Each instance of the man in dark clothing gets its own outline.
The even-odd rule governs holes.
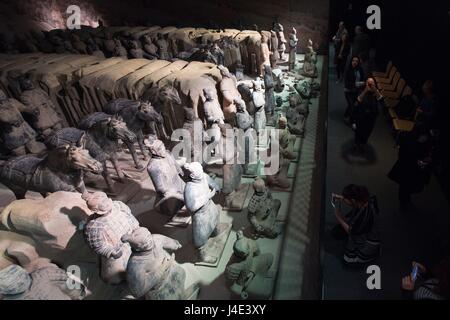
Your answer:
[[[360,89],[365,83],[365,76],[360,64],[360,59],[357,57],[353,57],[351,63],[347,69],[344,76],[344,90],[345,96],[347,103],[347,107],[344,115],[344,119],[347,123],[349,121],[359,93],[361,92]]]
[[[366,80],[366,86],[363,92],[358,96],[356,105],[353,111],[351,119],[352,121],[352,127],[355,131],[355,147],[360,151],[362,151],[364,146],[367,145],[368,140],[375,126],[377,115],[378,117],[379,112],[378,108],[380,103],[383,101],[383,97],[377,88],[373,77]]]
[[[353,40],[352,51],[352,55],[355,56],[360,56],[362,55],[369,56],[370,44],[370,39],[369,35],[363,32],[363,28],[361,26],[357,26],[355,29],[355,36]]]
[[[419,113],[418,120],[427,130],[434,129],[435,123],[435,119],[437,111],[437,99],[433,89],[433,83],[431,80],[427,80],[422,87],[422,91],[424,96],[419,105]]]
[[[414,131],[401,137],[399,144],[399,151],[398,160],[388,174],[389,178],[399,184],[399,193],[400,209],[405,210],[411,207],[411,195],[422,192],[425,186],[430,181],[431,172],[430,168],[432,160],[432,141],[428,130],[423,126],[416,126]]]

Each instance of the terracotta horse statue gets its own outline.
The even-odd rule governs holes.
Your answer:
[[[41,193],[44,197],[49,193],[58,191],[79,192],[84,193],[86,190],[83,178],[83,172],[87,171],[97,174],[101,172],[103,168],[102,164],[90,156],[88,151],[81,146],[66,144],[48,152],[44,155],[28,154],[12,158],[6,161],[0,161],[0,182],[2,183],[13,191],[17,199],[24,199],[25,195],[28,190]]]
[[[147,153],[144,143],[144,137],[143,130],[147,124],[151,126],[154,123],[162,126],[163,118],[148,101],[137,101],[121,98],[120,98],[109,101],[103,108],[107,114],[120,116],[124,121],[129,129],[136,135],[139,147],[144,157],[144,161],[148,159]],[[145,168],[139,163],[134,144],[128,144],[127,146],[130,151],[137,169],[141,170]]]
[[[177,89],[173,86],[168,84],[160,88],[155,86],[149,88],[142,94],[141,100],[150,102],[158,113],[162,115],[164,121],[156,128],[155,121],[151,125],[152,133],[156,135],[161,139],[165,140],[169,140],[169,136],[167,135],[167,131],[172,132],[177,128],[181,128],[183,124],[183,113],[181,113],[181,119],[177,114],[174,108],[174,104],[180,106],[182,102]]]
[[[85,147],[89,151],[90,155],[103,164],[102,174],[110,190],[113,191],[113,182],[111,177],[108,172],[106,162],[108,159],[112,163],[121,182],[125,175],[118,162],[118,141],[119,139],[127,143],[133,144],[137,137],[129,130],[124,122],[117,118],[104,113],[96,112],[82,119],[79,125],[79,129],[70,127],[61,129],[53,133],[46,141],[47,148],[54,149],[66,144],[75,143],[79,143]]]

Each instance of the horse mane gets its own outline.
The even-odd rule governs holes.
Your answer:
[[[141,100],[145,101],[149,101],[151,104],[155,104],[159,95],[160,91],[160,87],[159,89],[158,86],[153,86],[151,87],[146,89],[141,98]]]
[[[50,169],[53,171],[56,169],[57,172],[66,173],[70,171],[65,160],[66,154],[65,155],[66,150],[61,148],[55,148],[57,149],[49,150],[43,157],[40,165],[44,164]]]

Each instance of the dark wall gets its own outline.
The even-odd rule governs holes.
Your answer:
[[[389,59],[394,61],[407,83],[414,89],[416,94],[421,95],[421,86],[426,79],[434,80],[437,93],[440,99],[439,120],[438,126],[441,130],[441,149],[446,150],[450,145],[450,125],[446,124],[450,116],[449,110],[450,106],[450,82],[447,74],[450,69],[450,1],[433,0],[421,1],[407,1],[403,0],[395,1],[373,1],[361,0],[357,1],[341,0],[331,0],[330,9],[330,27],[331,35],[336,31],[339,21],[343,20],[347,23],[349,31],[353,32],[354,26],[359,25],[365,26],[367,17],[366,10],[369,5],[376,4],[381,7],[382,23],[382,29],[378,31],[368,31],[372,38],[372,43],[377,51],[377,64],[383,68]],[[450,189],[450,158],[442,153],[439,160],[444,171],[438,173],[448,193]],[[348,10],[351,3],[353,10]]]

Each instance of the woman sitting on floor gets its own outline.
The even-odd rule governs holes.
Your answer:
[[[344,261],[349,264],[363,264],[368,263],[379,257],[381,245],[379,239],[377,224],[379,210],[375,196],[370,196],[368,189],[363,186],[358,186],[352,184],[344,188],[342,195],[337,195],[333,194],[333,205],[335,208],[335,214],[339,224],[335,233],[344,233],[347,237],[347,242],[344,255]],[[342,203],[351,207],[351,210],[344,216],[342,212]]]

